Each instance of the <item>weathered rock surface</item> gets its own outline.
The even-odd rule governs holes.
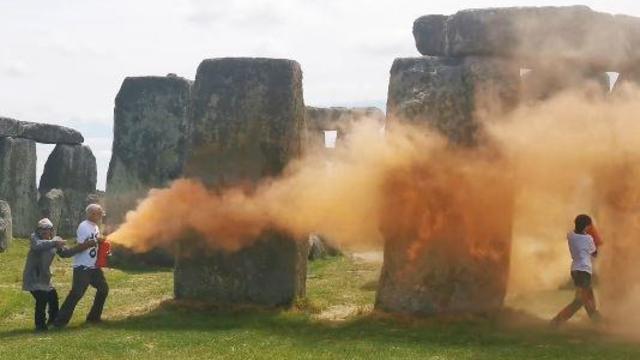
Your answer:
[[[13,238],[12,227],[12,221],[11,210],[9,205],[6,201],[0,200],[0,252],[6,251],[9,247],[11,243]]]
[[[134,209],[138,200],[145,197],[151,188],[166,186],[181,175],[186,145],[187,111],[191,82],[185,79],[174,75],[163,77],[154,76],[142,77],[129,77],[125,79],[115,100],[114,123],[114,137],[111,160],[107,177],[107,206],[109,215],[107,220],[110,226],[118,226],[124,219],[126,212]]]
[[[226,252],[203,247],[197,237],[180,243],[179,255],[176,259],[174,277],[174,290],[176,299],[196,299],[225,305],[244,304],[253,304],[267,306],[290,306],[294,299],[305,296],[307,256],[308,249],[304,241],[294,241],[277,233],[263,234],[260,240],[251,246],[235,252]]]
[[[29,236],[33,231],[37,218],[36,159],[36,146],[34,141],[26,139],[15,139],[10,137],[0,138],[0,198],[9,203],[12,212],[13,228],[13,234],[22,237]]]
[[[488,157],[474,156],[474,164],[443,150],[443,154],[433,154],[432,159],[424,163],[414,162],[406,168],[399,168],[385,183],[384,209],[395,216],[382,219],[381,232],[385,240],[384,258],[375,305],[377,309],[391,312],[427,315],[449,313],[484,313],[499,310],[502,306],[506,290],[509,269],[514,192],[510,177],[501,165],[501,156],[493,150]],[[520,68],[511,62],[496,58],[473,57],[457,58],[423,57],[395,60],[391,72],[387,108],[388,126],[392,128],[394,121],[427,125],[443,134],[452,144],[462,148],[485,145],[488,139],[482,137],[481,119],[507,112],[518,104],[520,87]],[[470,165],[480,164],[481,171]]]
[[[23,138],[33,140],[37,142],[51,144],[79,144],[83,143],[84,139],[81,133],[73,129],[67,127],[55,125],[21,121],[4,117],[0,117],[0,137],[4,137]]]
[[[109,260],[109,267],[121,269],[138,269],[161,268],[173,268],[174,266],[175,254],[165,249],[156,248],[142,253],[134,251],[128,248],[114,244],[112,244],[112,255]]]
[[[41,194],[38,202],[40,210],[40,216],[48,218],[51,220],[60,235],[64,234],[59,229],[63,228],[68,229],[74,225],[70,223],[70,218],[63,218],[63,214],[65,207],[64,191],[58,189],[52,189],[47,192]],[[63,224],[63,219],[66,224]]]
[[[383,220],[381,230],[385,239],[384,262],[380,278],[375,307],[380,310],[398,313],[427,315],[451,313],[486,313],[500,310],[505,297],[509,272],[514,192],[508,176],[498,167],[483,166],[483,174],[467,170],[465,162],[444,162],[440,164],[413,164],[411,168],[401,171],[402,175],[391,179],[387,184],[385,210],[395,215]],[[496,161],[489,159],[477,161]]]
[[[291,60],[239,58],[207,59],[200,64],[192,90],[192,99],[190,107],[190,146],[185,167],[185,176],[200,179],[211,187],[254,183],[267,176],[274,176],[281,173],[288,161],[301,154],[304,128],[304,107],[302,93],[302,74],[299,64]],[[275,231],[268,231],[255,240],[253,244],[238,251],[231,252],[203,247],[198,235],[187,236],[180,243],[175,265],[174,282],[175,297],[179,299],[197,299],[230,305],[244,303],[271,306],[291,305],[295,298],[304,295],[305,290],[308,243]]]
[[[520,80],[520,68],[499,59],[470,57],[461,58],[419,57],[417,58],[399,58],[394,61],[391,71],[387,104],[387,118],[389,122],[398,121],[429,125],[449,138],[454,144],[471,144],[477,141],[480,118],[507,111],[517,105],[519,100]]]
[[[578,64],[582,67],[591,68],[597,71],[619,71],[637,62],[640,42],[640,19],[628,16],[615,16],[604,13],[596,12],[585,6],[569,6],[567,7],[522,7],[463,10],[451,16],[431,15],[420,17],[414,23],[413,32],[418,50],[424,55],[451,57],[478,56],[498,56],[513,59],[520,67],[535,68],[539,65],[559,63]]]
[[[570,90],[582,92],[588,95],[599,96],[604,96],[610,92],[610,81],[607,73],[591,73],[587,71],[581,71],[578,69],[559,69],[543,69],[530,71],[522,75],[521,92],[521,100],[527,102],[545,100],[562,91],[566,91]]]
[[[234,183],[240,180],[255,180],[280,173],[291,158],[300,154],[302,147],[301,135],[304,130],[304,105],[302,95],[302,72],[296,61],[259,58],[225,58],[204,60],[199,66],[192,90],[192,99],[190,109],[190,148],[184,172],[189,176],[197,177],[210,184]]]
[[[358,107],[354,108],[336,107],[331,107],[325,108],[308,106],[305,110],[305,120],[307,128],[307,139],[305,149],[312,150],[325,147],[325,131],[333,130],[337,131],[336,145],[340,143],[351,130],[354,124],[364,119],[370,119],[378,122],[381,127],[384,125],[385,115],[380,109],[373,107]]]
[[[55,215],[59,212],[58,233],[62,235],[71,235],[75,234],[77,226],[85,217],[84,211],[89,201],[89,195],[96,193],[97,166],[95,157],[89,147],[84,145],[75,145],[57,144],[47,160],[40,181],[39,191],[41,195],[40,208],[43,213],[48,212]],[[60,190],[63,194],[55,193],[49,193],[54,189]],[[62,198],[63,206],[59,209],[60,198]],[[56,198],[49,198],[47,194]]]
[[[71,189],[87,193],[94,193],[96,189],[97,173],[96,159],[89,147],[85,145],[70,145],[58,144],[49,156],[45,164],[43,173],[40,180],[39,189],[42,192],[46,192],[51,189]]]
[[[617,279],[613,281],[603,281],[599,283],[599,298],[602,304],[602,308],[609,318],[627,319],[629,315],[627,310],[632,303],[636,289],[640,286],[640,269],[637,265],[636,259],[640,256],[640,250],[633,235],[640,231],[640,224],[637,220],[640,216],[640,191],[637,184],[640,173],[640,158],[636,154],[622,157],[613,158],[594,171],[594,194],[593,203],[597,205],[593,212],[597,214],[597,225],[605,242],[607,250],[607,255],[598,260],[598,274],[601,279]]]

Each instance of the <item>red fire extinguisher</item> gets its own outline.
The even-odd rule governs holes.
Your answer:
[[[109,241],[108,240],[104,240],[103,242],[98,245],[98,250],[96,262],[96,267],[101,268],[109,267],[108,266],[108,258],[111,254],[111,245]]]

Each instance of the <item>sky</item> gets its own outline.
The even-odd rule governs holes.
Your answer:
[[[66,125],[80,130],[96,156],[98,164],[98,189],[104,189],[111,150],[114,99],[125,77],[173,73],[193,79],[198,64],[205,58],[237,56],[290,58],[298,61],[302,66],[305,104],[317,106],[385,106],[389,68],[396,57],[419,56],[411,33],[413,21],[419,16],[429,14],[451,14],[463,9],[483,7],[573,5],[576,1],[535,1],[315,0],[64,0],[0,0],[0,115],[21,120]],[[640,16],[640,3],[632,0],[582,1],[594,10]],[[53,146],[38,144],[38,177]]]

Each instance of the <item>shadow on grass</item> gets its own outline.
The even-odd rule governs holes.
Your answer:
[[[224,310],[214,307],[195,307],[168,301],[149,313],[120,320],[107,322],[99,327],[107,331],[112,330],[166,332],[170,333],[188,331],[212,333],[233,330],[251,330],[289,338],[295,341],[306,342],[329,341],[333,343],[347,345],[352,342],[363,340],[369,342],[392,345],[413,345],[466,346],[474,345],[483,346],[496,346],[533,343],[554,343],[565,341],[567,335],[589,338],[598,336],[593,330],[573,327],[560,331],[549,329],[546,321],[518,312],[507,310],[495,316],[469,316],[426,318],[393,315],[377,312],[355,317],[346,321],[336,322],[315,320],[302,311],[287,311],[275,309],[239,308],[232,310]],[[0,337],[13,336],[25,333],[25,331],[18,331],[1,335]],[[85,328],[81,326],[67,329],[75,331]]]
[[[330,347],[332,352],[350,351],[355,347],[369,351],[373,349],[402,348],[443,348],[464,351],[482,351],[489,350],[508,355],[512,352],[533,347],[535,353],[540,355],[549,352],[560,355],[568,351],[572,354],[586,354],[591,350],[600,353],[607,351],[598,333],[589,328],[571,326],[560,331],[549,329],[546,321],[518,312],[507,310],[495,316],[469,316],[426,318],[418,318],[374,312],[338,322],[316,320],[301,310],[262,309],[252,308],[222,309],[210,306],[196,306],[167,301],[149,313],[108,322],[97,326],[91,325],[72,326],[63,330],[55,330],[51,333],[69,332],[75,337],[77,332],[95,328],[106,336],[149,332],[154,338],[197,337],[226,336],[232,332],[248,338],[268,336],[283,339],[299,348],[316,351],[317,347]],[[33,331],[21,329],[0,334],[0,340],[33,333]],[[630,351],[635,355],[640,348],[634,347]]]
[[[56,328],[51,328],[45,332],[41,332],[37,331],[33,328],[24,328],[12,330],[4,332],[0,332],[0,339],[6,339],[10,338],[23,336],[27,335],[31,335],[40,337],[43,335],[52,335],[60,333],[72,333],[81,332],[89,328],[96,328],[102,326],[102,324],[98,325],[94,324],[84,324],[79,326],[68,326],[60,329]],[[104,325],[108,326],[108,322],[105,322]]]
[[[109,264],[109,268],[121,271],[129,275],[134,275],[150,273],[163,272],[172,272],[175,270],[171,267],[149,265],[131,264],[117,263],[119,264]]]

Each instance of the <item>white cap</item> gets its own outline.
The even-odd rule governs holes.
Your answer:
[[[38,229],[53,229],[54,227],[53,223],[47,218],[42,218],[44,219],[39,220],[37,225]]]

